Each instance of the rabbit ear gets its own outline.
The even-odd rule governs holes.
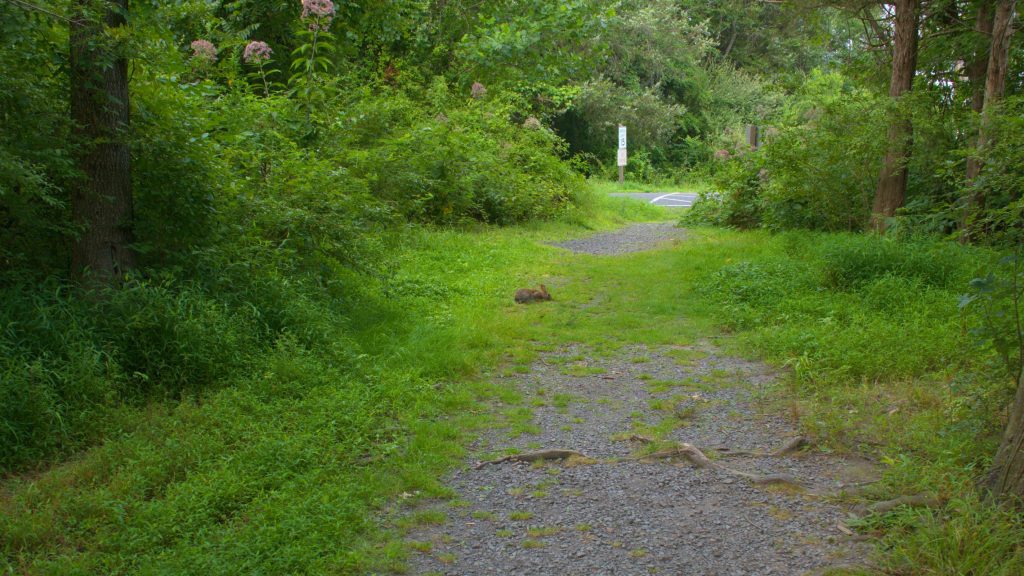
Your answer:
[[[544,293],[548,293],[544,284],[540,284],[540,292]]]

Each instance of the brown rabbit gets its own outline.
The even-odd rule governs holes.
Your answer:
[[[518,303],[522,304],[537,301],[549,301],[553,299],[543,284],[540,284],[539,290],[535,289],[525,288],[518,289],[515,293],[514,299]]]

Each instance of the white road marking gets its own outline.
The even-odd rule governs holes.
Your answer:
[[[649,204],[665,207],[679,208],[680,207],[690,207],[695,203],[699,196],[697,193],[683,192],[674,192],[661,194],[657,192],[649,193],[631,192],[633,193],[612,193],[611,196],[626,197],[645,200],[653,196],[655,198],[648,200]]]
[[[682,193],[668,193],[663,195],[662,195],[655,198],[650,201],[651,204],[656,204],[658,201],[668,197],[678,195]]]
[[[654,198],[650,202],[650,204],[663,206],[664,207],[690,207],[696,199],[696,196],[691,193],[667,193]]]

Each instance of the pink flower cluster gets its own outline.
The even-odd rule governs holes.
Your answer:
[[[247,63],[260,63],[265,62],[271,58],[272,50],[266,42],[260,41],[251,41],[245,48],[243,54],[243,60]]]
[[[193,52],[192,57],[214,62],[217,58],[217,50],[214,44],[204,39],[197,39],[191,42],[191,47]]]
[[[333,16],[335,12],[335,6],[331,0],[302,0],[302,4],[303,8],[302,17],[307,19],[310,15],[323,16]]]
[[[332,0],[301,0],[303,9],[301,14],[301,18],[308,21],[310,31],[326,31],[329,27],[336,11],[336,9]]]
[[[487,91],[484,85],[478,82],[474,82],[471,88],[471,97],[475,99],[479,99],[484,97],[486,95]]]

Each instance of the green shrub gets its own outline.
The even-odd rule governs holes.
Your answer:
[[[258,350],[252,325],[245,318],[193,288],[175,288],[170,285],[138,282],[112,292],[101,304],[97,330],[100,337],[110,347],[112,355],[127,377],[133,392],[142,397],[157,395],[175,397],[217,387],[225,378],[244,366],[252,353]]]
[[[41,285],[15,284],[5,289],[0,300],[0,470],[14,469],[78,447],[92,435],[105,406],[117,397],[122,379],[120,371],[95,335],[94,311],[89,304],[78,301],[72,292],[51,281]]]
[[[764,225],[770,229],[851,230],[862,230],[866,225],[883,152],[883,140],[877,136],[885,132],[878,99],[866,91],[853,89],[845,79],[837,74],[816,73],[803,85],[782,126],[767,138],[762,151],[767,182],[763,195]]]
[[[884,117],[878,111],[880,104],[877,98],[865,90],[855,90],[841,75],[815,73],[802,87],[778,125],[765,131],[763,146],[755,152],[744,152],[718,162],[713,180],[717,191],[703,195],[684,218],[689,222],[745,228],[764,227],[774,230],[802,229],[832,231],[861,230],[866,226],[884,144],[877,134],[884,133]]]
[[[0,45],[0,61],[4,61],[4,72],[0,77],[0,271],[18,270],[25,274],[46,276],[54,268],[64,265],[68,255],[67,242],[76,230],[70,221],[69,198],[63,187],[75,182],[74,153],[65,103],[61,98],[67,91],[66,62],[52,55],[66,52],[66,33],[63,22],[39,17],[31,11],[5,2],[0,8],[0,35],[5,39]]]
[[[992,111],[993,117],[988,126],[993,142],[980,152],[982,167],[981,173],[974,182],[964,184],[960,194],[961,199],[977,194],[984,199],[985,211],[973,216],[978,222],[974,226],[980,233],[987,234],[992,242],[1003,244],[1012,244],[1020,240],[1020,221],[1024,215],[1024,97],[1019,96],[1005,99],[1000,107]]]
[[[515,111],[511,105],[497,101],[472,101],[467,104],[451,103],[441,112],[432,115],[423,110],[411,111],[400,94],[376,99],[358,109],[359,114],[342,121],[341,126],[352,126],[357,137],[364,141],[376,132],[373,146],[353,154],[350,161],[353,173],[368,182],[374,195],[392,205],[409,220],[442,224],[454,224],[473,220],[498,224],[509,224],[534,219],[553,219],[575,201],[585,186],[584,180],[560,158],[566,153],[564,143],[546,128],[522,126],[510,121]],[[400,110],[402,119],[411,123],[398,128],[376,117],[394,117],[396,108]]]
[[[708,278],[701,286],[702,293],[722,303],[728,312],[726,324],[734,328],[744,328],[767,322],[770,316],[778,311],[792,295],[810,289],[815,283],[813,270],[799,262],[784,260],[769,260],[756,262],[747,261],[725,266]]]
[[[956,303],[958,295],[973,271],[978,254],[972,250],[944,242],[897,242],[875,237],[830,234],[792,233],[774,236],[766,248],[768,255],[722,267],[700,284],[700,292],[723,309],[721,323],[739,331],[769,357],[792,364],[800,381],[814,384],[856,381],[865,378],[887,381],[924,374],[967,362],[960,351],[965,344]]]
[[[818,247],[823,269],[823,280],[826,287],[841,290],[851,290],[888,275],[919,280],[924,285],[946,288],[957,288],[965,284],[976,264],[972,260],[973,254],[968,250],[949,243],[918,241],[899,242],[869,236],[839,235],[831,237]]]
[[[201,85],[187,86],[180,90],[166,90],[164,83],[139,81],[133,88],[133,128],[136,137],[132,143],[132,167],[134,203],[134,246],[144,267],[187,267],[191,249],[210,243],[217,233],[217,199],[232,175],[218,156],[218,147],[209,134],[214,122],[208,116],[199,96],[208,88]]]
[[[759,227],[762,223],[764,186],[766,182],[764,172],[764,156],[758,152],[748,152],[723,161],[715,170],[713,182],[717,191],[702,192],[690,210],[683,214],[682,222],[690,224],[706,224],[747,229]]]
[[[884,570],[888,573],[903,574],[925,574],[951,576],[970,574],[992,576],[1011,576],[1024,573],[1024,550],[1020,545],[1024,538],[1024,515],[1019,510],[980,500],[975,494],[952,500],[946,508],[938,510],[903,508],[871,523],[887,528],[883,544],[887,551]]]

